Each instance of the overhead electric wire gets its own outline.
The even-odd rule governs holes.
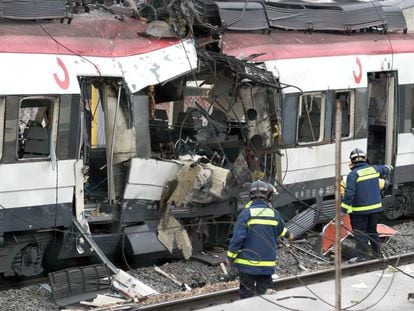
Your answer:
[[[285,190],[288,194],[292,195],[293,198],[300,203],[309,208],[312,208],[312,206],[311,206],[305,202],[298,198],[287,189],[284,185],[280,183],[276,180],[276,184],[277,182],[281,188]],[[243,126],[240,126],[240,127],[242,130],[243,133]],[[256,155],[260,156],[259,155],[256,149]],[[285,146],[285,150],[287,150],[286,148],[286,144]],[[287,157],[287,151],[286,153],[286,159]],[[197,80],[195,79],[194,79],[195,81]],[[283,307],[282,305],[281,307]],[[193,74],[194,76],[194,73]],[[240,120],[239,121],[240,123]]]
[[[87,62],[94,66],[99,76],[102,76],[98,66],[86,57],[76,52],[70,48],[60,42],[38,21],[37,22],[37,23],[42,30],[57,44],[73,54],[74,55],[79,57],[83,59]]]
[[[290,194],[301,203],[308,207],[309,208],[313,208],[313,207],[306,203],[301,200],[294,195],[280,183],[276,180],[275,180],[279,185],[280,187],[284,188],[284,190]],[[325,301],[320,297],[318,296],[314,293],[320,300],[325,302],[326,303],[331,306],[334,306]],[[261,159],[259,155],[253,146],[252,150],[256,151],[256,155]],[[367,298],[372,292],[365,297]],[[242,132],[244,128],[242,127],[240,127],[242,130]],[[324,213],[320,211],[319,211],[317,211],[321,213],[322,214]],[[298,276],[296,277],[300,279],[300,277]],[[378,286],[379,282],[379,280],[377,284]],[[372,305],[375,306],[375,305],[376,304]],[[327,216],[326,214],[325,216]],[[328,216],[327,218],[329,218]],[[348,227],[347,229],[349,229]],[[240,123],[240,120],[239,121]],[[287,154],[286,155],[287,157]]]

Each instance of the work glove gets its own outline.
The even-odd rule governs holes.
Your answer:
[[[293,241],[295,238],[293,234],[291,232],[288,236],[288,241]]]

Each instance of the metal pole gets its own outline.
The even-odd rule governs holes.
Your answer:
[[[342,115],[341,104],[340,100],[336,100],[335,125],[335,184],[336,218],[335,225],[336,223],[335,248],[335,283],[336,305],[336,310],[339,311],[341,310],[341,255],[342,251],[341,246],[341,205],[340,185],[341,179],[341,147],[342,125]]]

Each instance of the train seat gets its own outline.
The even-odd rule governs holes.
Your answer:
[[[24,137],[24,151],[23,158],[41,157],[48,156],[50,152],[49,139],[48,129],[40,126],[31,126],[25,130]]]

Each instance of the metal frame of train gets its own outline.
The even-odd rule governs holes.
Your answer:
[[[269,180],[276,185],[279,193],[273,200],[273,205],[281,210],[286,219],[290,231],[298,237],[319,223],[325,223],[335,217],[335,107],[335,102],[340,101],[342,113],[342,138],[341,171],[344,176],[348,173],[349,151],[356,147],[366,150],[369,162],[373,164],[383,163],[392,165],[394,169],[383,199],[386,218],[393,219],[414,215],[413,195],[414,145],[414,92],[413,33],[400,33],[358,32],[348,35],[341,33],[309,33],[274,30],[270,33],[225,32],[221,37],[222,53],[230,56],[251,58],[254,63],[263,67],[277,78],[280,86],[272,104],[278,121],[273,126],[257,128],[262,138],[267,137],[270,149],[262,149],[264,140],[257,140],[256,150],[261,158],[262,169]],[[264,125],[258,118],[257,123]],[[261,120],[266,121],[266,114]]]
[[[193,39],[155,38],[142,34],[148,25],[134,19],[117,19],[115,15],[79,16],[66,23],[51,21],[25,22],[3,22],[0,26],[2,40],[0,59],[3,68],[0,80],[0,118],[2,125],[0,132],[0,233],[0,273],[5,277],[23,276],[28,277],[43,273],[45,265],[55,270],[65,263],[68,258],[92,258],[93,254],[80,231],[90,234],[99,247],[112,259],[128,256],[134,260],[140,257],[140,263],[151,262],[161,253],[171,256],[181,256],[175,240],[181,229],[186,231],[182,239],[191,239],[195,243],[186,245],[192,252],[193,246],[207,241],[206,223],[232,214],[236,201],[227,199],[218,188],[213,201],[211,194],[199,189],[202,197],[195,206],[186,203],[186,193],[169,214],[181,220],[168,240],[169,248],[161,243],[157,236],[157,226],[160,221],[160,203],[166,190],[165,182],[177,179],[177,172],[189,165],[174,160],[174,145],[162,147],[151,139],[160,133],[184,141],[194,129],[178,126],[168,124],[163,112],[157,119],[156,101],[170,103],[182,97],[182,85],[187,74],[197,67],[197,57]],[[182,112],[185,103],[181,100],[170,111]],[[180,226],[193,222],[197,225],[186,230]],[[211,182],[211,170],[206,169],[206,181]],[[222,184],[227,173],[219,175]],[[202,166],[193,164],[193,171]],[[215,201],[214,209],[208,204]]]
[[[0,273],[4,276],[33,276],[42,272],[45,265],[57,266],[70,258],[88,257],[92,255],[74,221],[78,221],[110,258],[125,257],[143,263],[168,256],[188,256],[208,245],[224,245],[238,207],[242,206],[244,185],[258,178],[274,183],[279,191],[272,201],[288,220],[289,229],[298,236],[317,223],[331,220],[334,214],[334,103],[340,100],[343,114],[342,171],[346,175],[348,150],[357,147],[367,150],[370,163],[386,163],[395,166],[384,200],[387,216],[391,219],[414,214],[412,203],[414,159],[414,46],[412,33],[363,33],[345,34],[274,31],[270,33],[227,31],[220,36],[209,52],[210,45],[196,48],[193,39],[154,38],[145,33],[147,25],[136,20],[113,17],[74,18],[70,24],[49,22],[1,24],[0,122],[5,126],[0,127]]]
[[[223,35],[224,53],[235,56],[255,54],[254,62],[262,64],[278,78],[282,87],[280,103],[281,133],[274,162],[276,182],[280,187],[280,193],[274,200],[288,218],[288,227],[299,236],[316,224],[325,222],[334,217],[335,209],[334,191],[335,141],[335,102],[340,101],[342,113],[342,174],[346,175],[348,171],[349,151],[356,147],[367,151],[368,161],[373,164],[389,164],[395,167],[383,200],[386,218],[393,219],[414,215],[413,197],[414,133],[413,127],[414,115],[413,37],[412,33],[354,33],[350,35],[328,33],[274,32],[270,34],[255,34],[227,33]]]

